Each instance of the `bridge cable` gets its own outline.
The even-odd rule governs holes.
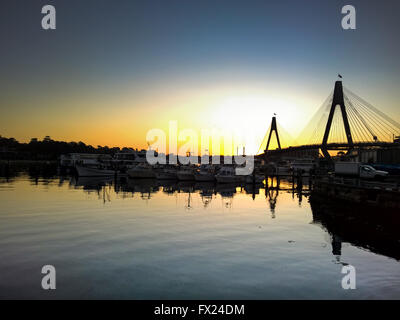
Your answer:
[[[350,107],[351,107],[362,122],[368,131],[369,131],[373,138],[373,140],[375,136],[376,137],[375,133],[372,131],[368,124],[364,119],[362,116],[353,105],[346,95],[344,95],[345,98],[348,102]]]
[[[391,126],[384,122],[380,117],[373,113],[372,112],[372,115],[370,110],[366,108],[358,102],[356,102],[356,105],[361,109],[365,111],[369,119],[370,117],[372,121],[369,121],[373,127],[377,129],[379,133],[383,135],[384,139],[382,140],[388,140],[385,138],[389,135],[390,136],[389,141],[391,138],[391,134],[397,131]]]
[[[348,114],[350,115],[351,121],[351,127],[355,129],[351,131],[356,134],[353,138],[354,143],[355,142],[357,141],[364,142],[368,141],[368,132],[366,132],[364,127],[361,122],[356,115],[351,107],[349,108],[348,109]]]
[[[393,127],[390,123],[385,122],[385,120],[378,116],[369,109],[358,102],[356,102],[357,106],[358,106],[364,110],[373,121],[371,121],[374,127],[379,128],[379,131],[385,136],[397,132],[397,129]]]
[[[344,88],[345,90],[346,91],[350,93],[353,97],[360,101],[363,105],[367,107],[379,115],[387,121],[391,123],[394,127],[400,130],[400,123],[397,122],[389,117],[385,114],[363,99],[357,95],[346,88]]]

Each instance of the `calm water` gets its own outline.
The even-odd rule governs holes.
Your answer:
[[[337,220],[324,217],[325,213],[334,210],[343,214],[342,209],[310,201],[307,190],[299,194],[288,182],[280,181],[280,190],[263,188],[166,183],[162,184],[151,181],[117,181],[96,179],[52,178],[33,178],[25,173],[10,179],[0,178],[0,298],[41,298],[50,299],[65,298],[186,299],[321,299],[400,298],[399,238],[386,230],[385,224],[366,225],[353,219]],[[52,291],[41,290],[41,267],[48,264],[54,265],[57,271],[57,289]],[[342,266],[349,263],[356,268],[357,290],[342,290]]]

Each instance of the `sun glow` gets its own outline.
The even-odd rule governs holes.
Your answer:
[[[239,146],[245,146],[247,154],[256,154],[268,129],[271,121],[271,117],[276,113],[279,120],[279,115],[285,118],[289,124],[294,112],[296,111],[296,106],[292,102],[281,99],[259,95],[237,95],[226,97],[214,105],[209,124],[213,127],[232,135]],[[240,147],[240,152],[243,150]]]

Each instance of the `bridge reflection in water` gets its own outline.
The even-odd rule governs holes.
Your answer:
[[[385,209],[360,205],[352,205],[335,201],[330,201],[318,195],[311,194],[310,201],[313,217],[313,222],[320,225],[328,231],[332,238],[332,253],[337,256],[338,261],[340,261],[341,250],[343,242],[348,242],[355,246],[366,249],[375,253],[387,256],[400,261],[400,241],[399,232],[400,222],[398,214],[395,210]]]
[[[309,202],[312,212],[313,223],[319,225],[329,233],[331,237],[332,253],[340,264],[341,249],[343,242],[383,255],[400,260],[400,238],[398,232],[400,225],[400,221],[396,212],[385,209],[378,210],[367,206],[353,205],[336,201],[330,201],[312,192],[312,181],[306,178],[300,183],[287,178],[268,177],[263,184],[254,185],[250,184],[246,185],[224,184],[151,180],[152,179],[136,180],[122,178],[117,181],[113,179],[95,178],[72,178],[68,181],[73,188],[82,188],[88,192],[96,192],[103,201],[110,201],[110,192],[114,192],[124,198],[135,197],[150,201],[153,195],[160,192],[170,196],[181,194],[187,195],[185,208],[189,210],[193,208],[192,196],[196,194],[200,197],[204,208],[208,207],[212,201],[216,201],[217,195],[221,197],[223,207],[228,208],[232,207],[235,197],[239,195],[247,195],[253,198],[265,195],[266,205],[272,219],[276,219],[276,213],[279,206],[279,194],[291,194],[291,198],[301,207],[304,201]]]
[[[245,210],[251,212],[253,209],[249,202],[243,202],[243,197],[249,197],[259,203],[260,199],[264,199],[265,212],[274,220],[287,209],[287,202],[290,198],[306,211],[310,206],[312,217],[312,223],[320,226],[328,232],[331,238],[332,252],[340,264],[341,249],[344,242],[400,261],[400,237],[398,233],[400,225],[400,220],[397,213],[388,209],[377,209],[357,204],[357,206],[337,201],[331,201],[312,192],[312,181],[305,177],[300,184],[290,178],[280,179],[276,177],[266,179],[263,184],[254,185],[250,184],[245,185],[166,181],[162,181],[149,179],[135,180],[124,178],[93,178],[59,177],[55,175],[43,176],[38,176],[30,172],[29,179],[32,185],[45,185],[63,187],[67,186],[73,189],[80,189],[89,194],[95,195],[105,203],[112,203],[113,199],[138,198],[148,202],[148,206],[152,204],[153,198],[158,202],[160,194],[167,197],[185,197],[185,202],[184,206],[187,210],[203,208],[208,208],[216,203],[224,208],[232,208],[237,200],[237,206],[242,202],[245,206]],[[12,184],[18,180],[18,174],[14,177],[1,179],[0,183]]]
[[[100,196],[105,193],[106,194],[112,191],[124,198],[128,198],[139,195],[143,199],[150,200],[154,194],[161,192],[168,195],[173,195],[177,193],[182,193],[191,194],[196,193],[206,200],[205,207],[217,194],[224,198],[228,198],[232,199],[238,194],[245,194],[250,195],[253,199],[262,192],[270,205],[270,211],[274,214],[277,199],[280,192],[288,192],[292,194],[292,199],[297,198],[300,206],[304,197],[310,194],[310,187],[308,178],[303,178],[302,183],[293,182],[291,178],[267,177],[262,184],[221,184],[210,182],[180,181],[172,180],[142,179],[129,179],[124,177],[120,177],[116,179],[112,177],[72,177],[67,179],[71,187],[76,188],[81,188],[88,192],[97,192]]]
[[[170,181],[119,179],[78,179],[67,176],[28,174],[24,172],[9,178],[0,178],[0,194],[3,226],[0,236],[4,243],[5,259],[0,260],[0,273],[9,275],[4,280],[11,290],[11,296],[37,297],[37,267],[54,260],[59,266],[68,287],[56,292],[59,298],[76,298],[82,295],[76,288],[83,288],[85,298],[101,297],[148,298],[166,297],[181,298],[225,297],[244,298],[347,298],[349,293],[340,286],[342,265],[348,263],[357,268],[357,290],[351,293],[357,298],[388,298],[399,297],[399,252],[398,219],[388,211],[378,213],[359,206],[355,208],[343,203],[332,203],[317,197],[307,179],[297,184],[290,180],[270,178],[261,185],[229,185],[185,183]],[[116,284],[110,274],[123,274]],[[89,273],[92,280],[85,288],[85,277]],[[98,290],[93,291],[93,282],[99,283]]]

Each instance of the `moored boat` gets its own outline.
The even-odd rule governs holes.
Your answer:
[[[156,178],[155,173],[150,165],[146,163],[141,163],[136,166],[132,168],[127,171],[128,176],[132,178]]]
[[[195,173],[193,168],[191,167],[183,166],[177,173],[178,180],[186,181],[190,181],[195,179],[194,173]]]
[[[76,164],[82,167],[94,167],[102,165],[104,163],[109,163],[112,159],[111,155],[103,154],[99,154],[77,153],[69,153],[67,154],[62,154],[60,157],[60,166],[64,168],[75,168]]]
[[[297,172],[301,172],[307,174],[311,171],[310,170],[316,167],[315,161],[312,159],[299,159],[292,162],[291,167],[292,172],[297,173]]]
[[[240,182],[241,179],[242,181],[242,177],[236,175],[235,169],[232,167],[223,166],[215,176],[216,179],[218,183],[235,183]]]
[[[177,175],[176,170],[172,169],[161,169],[155,173],[157,179],[162,180],[173,180],[177,179]]]
[[[94,177],[107,176],[111,176],[115,174],[116,173],[114,170],[110,170],[105,168],[97,167],[92,167],[76,165],[75,167],[77,172],[78,176],[83,177]]]

